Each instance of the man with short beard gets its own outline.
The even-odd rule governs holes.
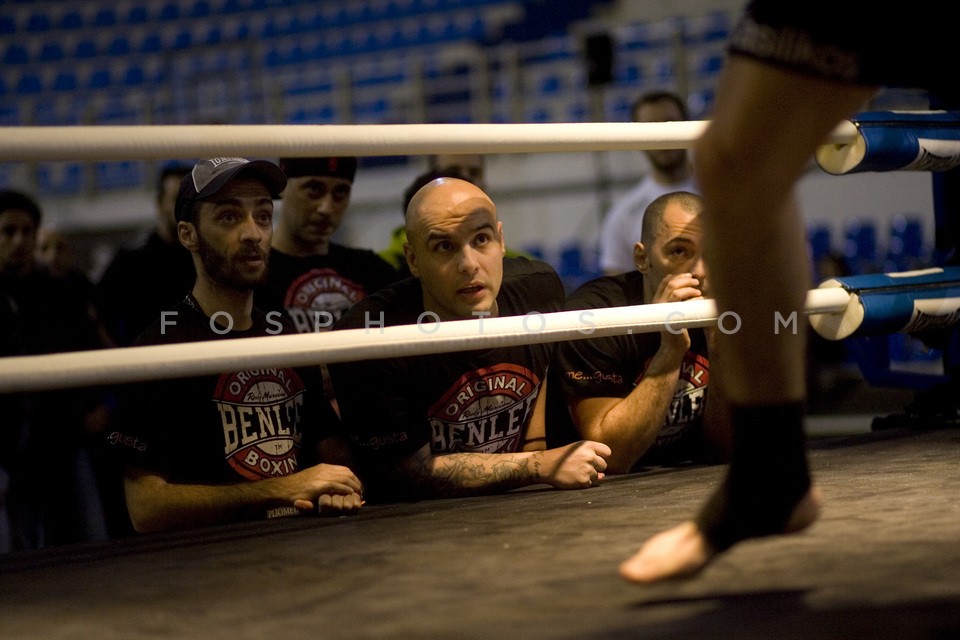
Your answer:
[[[605,216],[599,238],[600,266],[606,276],[634,272],[633,252],[634,243],[641,235],[644,212],[651,202],[661,195],[676,191],[700,192],[694,181],[687,149],[659,149],[644,151],[650,169],[634,187],[615,203],[612,209]],[[677,94],[665,91],[655,91],[643,95],[634,102],[631,111],[633,122],[652,122],[685,121],[689,119],[686,104]]]
[[[278,367],[132,385],[124,395],[116,429],[107,439],[126,463],[124,486],[132,525],[140,532],[188,528],[239,520],[312,512],[355,512],[361,505],[362,486],[347,464],[338,418],[323,394],[319,368]],[[253,306],[253,290],[266,279],[275,200],[286,185],[286,175],[272,162],[229,157],[200,160],[181,183],[175,209],[179,242],[191,253],[197,281],[185,299],[165,313],[134,343],[140,345],[253,337],[292,331],[280,312],[265,313]]]

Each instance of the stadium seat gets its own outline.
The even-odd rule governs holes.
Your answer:
[[[114,56],[123,56],[127,55],[132,51],[128,37],[124,34],[119,34],[113,38],[107,46],[105,53]]]
[[[158,53],[163,50],[164,46],[163,41],[163,35],[158,31],[152,29],[141,34],[141,38],[136,48],[137,52],[145,54]]]
[[[204,35],[199,39],[198,44],[205,45],[217,45],[223,43],[224,39],[224,33],[222,27],[216,23],[212,23],[205,31],[201,32]]]
[[[43,43],[38,57],[38,61],[43,62],[54,62],[61,61],[64,57],[64,53],[63,48],[59,41],[55,40],[50,40]]]
[[[61,15],[58,25],[61,30],[67,31],[81,29],[84,25],[84,21],[82,13],[76,9],[69,9]]]
[[[26,46],[19,43],[11,43],[6,48],[1,62],[6,65],[20,65],[30,63],[30,55]]]
[[[19,126],[23,124],[21,110],[19,104],[15,103],[9,104],[4,104],[0,103],[0,126]],[[6,84],[4,80],[1,84]]]
[[[53,90],[59,92],[68,92],[75,91],[78,87],[79,84],[75,73],[69,69],[61,69],[56,75],[52,87]]]
[[[33,112],[33,120],[31,124],[41,126],[65,126],[81,124],[84,102],[77,100],[71,96],[57,96],[51,99],[47,98],[37,100],[34,105]]]
[[[93,66],[91,70],[84,87],[93,90],[105,89],[110,86],[112,82],[112,73],[110,68],[106,66]]]
[[[92,25],[99,28],[112,27],[117,24],[118,21],[115,9],[109,5],[101,5],[96,12],[92,21]]]
[[[124,18],[124,22],[129,25],[141,25],[147,23],[150,19],[150,14],[145,4],[134,4],[130,9]]]
[[[876,226],[872,221],[856,219],[852,219],[845,224],[843,253],[849,270],[851,274],[874,273],[877,269],[877,237]]]
[[[98,48],[96,42],[89,37],[84,37],[78,40],[74,48],[73,57],[79,59],[87,59],[95,57],[98,55]]]
[[[49,14],[45,11],[39,11],[29,15],[25,26],[25,30],[30,33],[43,33],[51,30],[52,26],[51,20]]]
[[[22,74],[19,79],[16,88],[18,94],[25,95],[34,95],[42,92],[43,88],[43,83],[39,74],[31,71],[27,71]]]
[[[15,18],[11,15],[0,15],[0,35],[7,35],[14,34],[17,30],[17,26]]]
[[[212,11],[209,0],[195,0],[188,11],[188,16],[194,19],[201,18],[205,18],[211,15]]]
[[[83,191],[84,181],[84,169],[82,164],[78,162],[40,162],[37,167],[37,184],[40,191],[46,194],[61,196],[77,195]]]
[[[123,73],[122,82],[125,85],[130,87],[143,85],[146,79],[143,65],[139,62],[131,62],[126,67]]]
[[[170,41],[171,48],[178,50],[188,50],[194,43],[194,36],[190,24],[178,29],[174,32]]]
[[[181,16],[181,10],[179,4],[176,0],[172,0],[165,3],[161,8],[158,14],[159,21],[177,21]]]
[[[885,258],[883,270],[889,272],[910,270],[928,266],[927,252],[924,247],[922,223],[919,219],[900,214],[893,217],[890,224],[890,233],[888,239],[887,253]]]

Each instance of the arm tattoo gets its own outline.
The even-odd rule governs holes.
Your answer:
[[[413,484],[419,494],[436,497],[456,497],[496,493],[527,485],[539,478],[540,456],[526,457],[516,457],[512,454],[453,453],[435,456],[418,452],[404,463],[403,473]]]

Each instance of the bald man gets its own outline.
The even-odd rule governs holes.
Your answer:
[[[566,399],[563,408],[574,422],[576,438],[593,438],[612,447],[608,473],[638,471],[644,467],[723,460],[729,446],[723,399],[710,383],[711,370],[710,335],[715,329],[688,329],[666,326],[660,332],[598,337],[559,343],[552,366],[551,388],[555,395],[550,400]],[[645,209],[641,236],[634,248],[635,270],[631,273],[600,277],[583,284],[566,299],[567,310],[584,310],[584,318],[592,318],[592,309],[696,300],[709,295],[702,251],[701,198],[692,192],[678,191],[658,197]]]
[[[540,483],[560,488],[587,488],[602,479],[610,449],[601,443],[582,440],[554,450],[545,450],[545,422],[546,372],[554,347],[548,343],[330,365],[334,388],[369,499],[392,500],[489,494]],[[504,233],[493,202],[480,187],[458,178],[437,178],[415,193],[406,211],[406,261],[414,278],[401,281],[359,302],[345,314],[334,330],[364,328],[377,332],[380,326],[421,324],[428,335],[431,323],[558,311],[565,293],[556,272],[547,264],[522,258],[505,258]]]

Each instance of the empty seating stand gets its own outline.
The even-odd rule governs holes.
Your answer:
[[[143,123],[236,122],[382,123],[427,121],[474,122],[629,120],[627,96],[649,87],[673,83],[678,70],[672,51],[678,37],[697,49],[696,86],[691,87],[691,104],[705,109],[709,103],[712,78],[723,62],[710,47],[723,40],[728,27],[722,14],[709,15],[685,24],[673,19],[611,29],[617,52],[615,78],[604,99],[603,114],[594,113],[586,83],[582,47],[577,38],[555,33],[524,43],[527,53],[518,68],[504,62],[505,34],[534,26],[523,20],[541,10],[539,0],[348,0],[327,3],[310,0],[161,0],[154,2],[91,0],[63,0],[47,3],[11,2],[0,9],[0,101],[9,121],[31,112],[34,100],[75,95],[78,101],[98,103],[109,97],[135,91],[142,95],[140,111],[128,114],[130,121]],[[338,82],[323,90],[276,91],[276,79],[291,68],[304,77],[321,70],[342,69]],[[385,60],[404,67],[376,77],[365,72]],[[122,184],[125,180],[101,180],[92,189]],[[585,4],[576,11],[586,16]]]

